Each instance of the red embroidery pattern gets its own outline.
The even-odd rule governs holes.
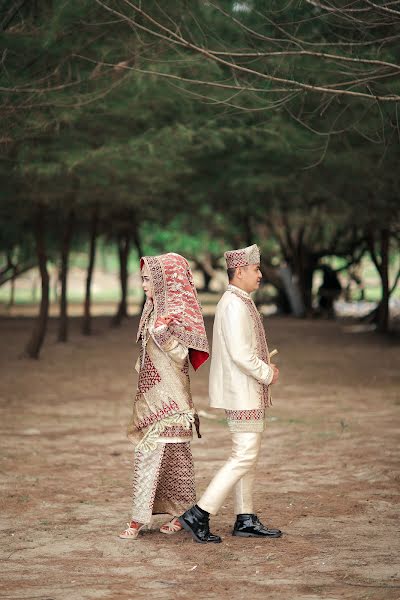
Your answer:
[[[145,263],[149,268],[153,289],[153,301],[147,299],[140,321],[137,337],[139,339],[154,302],[155,323],[160,316],[171,316],[174,320],[169,326],[170,333],[181,343],[188,348],[201,351],[208,355],[209,349],[201,309],[189,264],[185,258],[175,253],[170,253],[153,257],[145,257],[141,258],[141,264]]]
[[[189,361],[190,360],[186,359],[181,369],[182,373],[183,373],[188,376],[189,376]]]
[[[144,365],[140,368],[138,384],[138,388],[139,392],[144,393],[148,391],[155,385],[161,381],[161,378],[159,374],[151,360],[147,352],[145,352]]]
[[[252,410],[225,410],[227,420],[240,421],[258,421],[264,419],[264,409],[256,409]]]
[[[194,470],[192,454],[189,441],[186,443],[166,443],[159,474],[158,482],[153,509],[153,514],[166,513],[173,515],[179,515],[196,502]]]
[[[248,261],[245,250],[235,250],[233,251],[228,251],[224,254],[227,264],[227,268],[236,268],[242,266],[246,266],[248,263]]]
[[[140,452],[135,453],[133,481],[132,519],[144,523],[149,523],[153,514],[162,514],[179,515],[196,502],[194,470],[190,442],[158,444],[158,449],[151,453],[144,454]]]
[[[166,328],[163,328],[158,331],[154,330],[153,333],[153,337],[157,343],[161,348],[165,348],[166,344],[170,343],[173,336],[169,328],[165,327]]]
[[[161,437],[187,437],[191,438],[192,436],[192,430],[191,428],[187,429],[182,426],[172,426],[165,428],[165,429],[161,434],[160,433]]]
[[[166,402],[162,402],[162,407],[156,412],[152,412],[147,416],[143,418],[137,423],[136,428],[140,430],[147,427],[157,421],[162,419],[167,416],[171,412],[179,410],[178,404],[174,400],[170,400],[168,405]]]
[[[236,268],[242,266],[246,266],[252,264],[260,264],[260,251],[257,245],[253,244],[254,245],[244,248],[225,252],[224,255],[227,264],[227,268]]]

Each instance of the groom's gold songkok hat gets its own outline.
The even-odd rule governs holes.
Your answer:
[[[228,269],[247,266],[260,263],[260,252],[259,248],[256,244],[253,245],[245,248],[234,250],[224,252],[224,255]]]

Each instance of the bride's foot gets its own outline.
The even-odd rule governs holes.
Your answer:
[[[169,535],[176,533],[182,530],[183,529],[180,523],[179,522],[177,517],[172,517],[174,518],[170,521],[162,525],[159,532]]]
[[[123,532],[119,534],[119,537],[123,539],[137,539],[138,536],[141,529],[145,527],[145,525],[134,521],[131,521],[131,523],[127,523],[127,529],[123,531]]]

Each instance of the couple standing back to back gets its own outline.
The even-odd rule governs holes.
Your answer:
[[[281,537],[281,531],[264,526],[253,510],[253,488],[262,435],[265,428],[266,409],[271,403],[269,386],[278,380],[279,370],[271,363],[261,317],[250,295],[259,287],[261,279],[259,248],[254,246],[225,252],[229,285],[217,306],[214,324],[209,386],[210,407],[224,409],[232,442],[231,456],[216,474],[196,504],[193,461],[190,445],[193,423],[199,436],[198,418],[190,392],[189,361],[196,370],[208,359],[209,352],[203,319],[189,264],[182,256],[174,253],[141,259],[142,285],[147,297],[140,321],[137,338],[142,344],[136,368],[139,379],[128,436],[135,445],[133,485],[133,503],[131,521],[119,537],[126,539],[137,539],[141,530],[149,525],[153,514],[171,514],[173,518],[161,526],[161,533],[173,534],[184,529],[199,543],[219,543],[222,538],[210,533],[208,516],[217,514],[228,494],[233,490],[236,519],[232,532],[235,536],[272,538]]]

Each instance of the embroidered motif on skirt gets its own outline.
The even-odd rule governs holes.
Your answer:
[[[152,510],[157,487],[157,482],[164,451],[164,444],[159,444],[155,450],[148,453],[144,453],[139,451],[135,452],[134,462],[133,481],[132,520],[142,523],[148,524],[151,520]]]
[[[160,436],[165,437],[184,437],[191,438],[193,434],[192,433],[192,428],[186,428],[182,426],[172,426],[170,427],[166,427]]]
[[[144,453],[139,451],[135,453],[133,483],[132,520],[148,524],[151,520],[152,514],[162,514],[179,515],[196,502],[194,471],[193,460],[189,441],[182,443],[159,443],[154,451]]]
[[[180,515],[196,502],[196,496],[194,470],[193,460],[190,443],[165,444],[164,454],[161,466],[153,509],[153,514],[161,514]]]

